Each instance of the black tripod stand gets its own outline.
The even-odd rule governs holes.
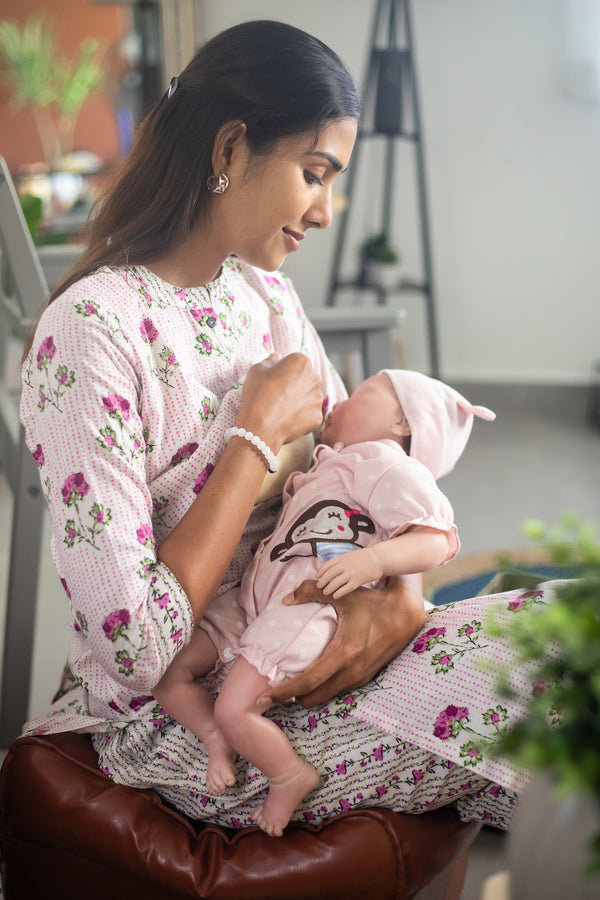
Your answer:
[[[378,303],[385,303],[389,293],[408,291],[421,293],[425,299],[431,375],[439,378],[439,358],[434,296],[432,259],[429,229],[422,131],[414,59],[411,16],[409,0],[378,0],[373,25],[368,69],[365,86],[365,103],[362,126],[359,132],[347,178],[347,203],[340,217],[326,304],[334,307],[338,290],[345,288],[376,291]],[[385,140],[385,162],[382,172],[382,214],[380,232],[390,234],[394,197],[395,155],[398,140],[409,141],[414,145],[418,196],[418,211],[424,280],[417,282],[405,281],[391,289],[366,284],[362,272],[352,281],[340,279],[340,272],[352,205],[352,196],[359,168],[361,143],[367,139]]]

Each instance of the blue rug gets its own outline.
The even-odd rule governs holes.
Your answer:
[[[497,570],[490,569],[442,586],[434,591],[433,595],[428,598],[436,606],[456,602],[479,595],[486,592],[486,588],[498,574]],[[528,576],[524,581],[523,587],[531,587],[529,580],[533,574],[541,576],[540,580],[549,580],[574,577],[574,570],[563,567],[541,564],[536,564],[532,566],[516,566],[512,569],[510,574],[515,577],[515,583],[502,589],[511,589],[519,587],[517,573],[521,571]]]

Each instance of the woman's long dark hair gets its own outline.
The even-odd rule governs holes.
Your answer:
[[[292,26],[274,21],[254,21],[230,27],[207,42],[179,76],[179,85],[170,98],[166,92],[139,127],[133,147],[118,168],[94,209],[88,228],[87,247],[74,268],[52,292],[44,308],[76,281],[102,266],[145,264],[183,241],[206,213],[206,180],[212,172],[211,160],[215,137],[222,126],[230,120],[244,121],[249,150],[256,155],[268,155],[282,138],[309,131],[317,135],[329,120],[359,116],[360,104],[352,78],[338,56],[320,40]]]

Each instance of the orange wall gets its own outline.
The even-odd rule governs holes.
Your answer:
[[[54,22],[54,36],[59,49],[70,61],[74,58],[82,41],[93,36],[101,41],[106,67],[110,75],[114,75],[114,59],[120,38],[129,31],[130,12],[124,7],[93,3],[89,0],[2,0],[2,19],[12,20],[22,23],[32,14],[43,13]],[[0,152],[13,172],[21,165],[43,161],[41,145],[30,112],[25,108],[15,111],[10,103],[11,91],[7,85],[0,84]],[[114,160],[119,155],[119,141],[114,106],[109,92],[92,96],[80,112],[75,132],[74,149],[90,150],[106,161]]]

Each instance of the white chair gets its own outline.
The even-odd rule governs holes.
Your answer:
[[[19,393],[18,349],[48,290],[36,250],[26,225],[15,188],[4,159],[0,156],[0,466],[5,474],[14,498],[11,534],[5,620],[2,679],[0,698],[0,747],[7,747],[20,732],[28,712],[41,539],[45,505],[36,468],[25,442],[18,415]]]

